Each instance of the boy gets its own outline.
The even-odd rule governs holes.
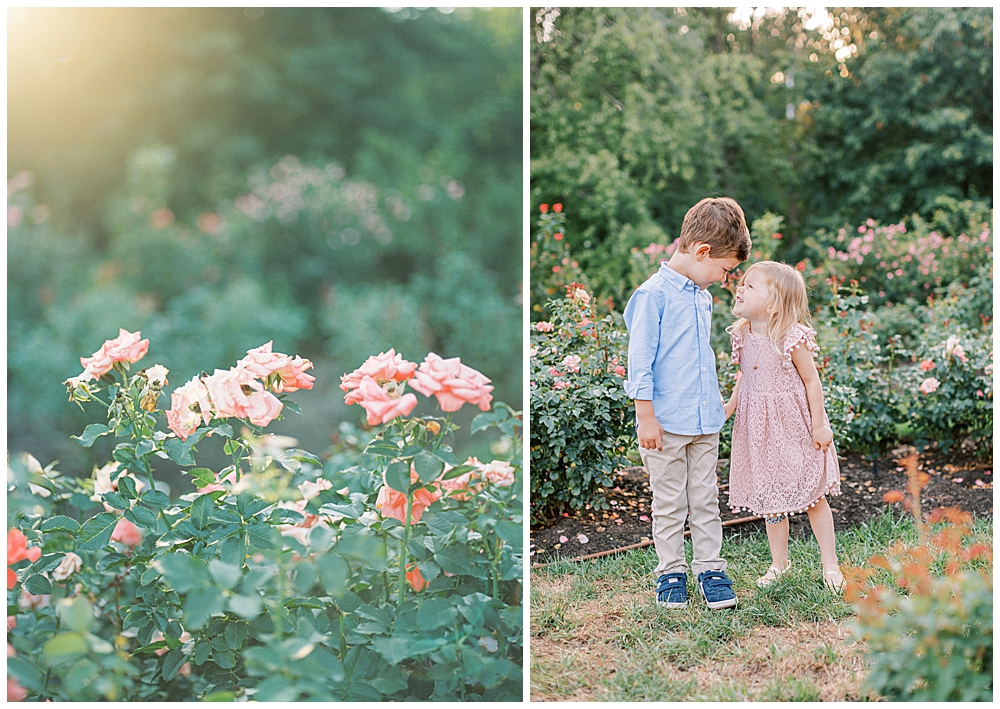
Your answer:
[[[722,532],[716,472],[720,428],[726,419],[718,386],[714,354],[710,345],[712,297],[705,289],[714,282],[724,283],[729,271],[747,259],[752,245],[742,209],[730,198],[706,198],[686,212],[674,255],[632,295],[623,314],[629,332],[627,394],[635,403],[640,456],[649,473],[652,496],[653,538],[658,557],[657,604],[669,608],[686,607],[688,595],[683,538],[684,519],[689,514],[693,551],[692,569],[709,609],[732,607],[737,603],[721,552]]]

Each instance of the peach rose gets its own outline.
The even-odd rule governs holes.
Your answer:
[[[135,524],[122,517],[118,522],[111,536],[111,540],[122,544],[131,548],[138,546],[142,541],[143,537],[142,533]]]
[[[249,419],[254,425],[265,426],[277,417],[284,405],[272,394],[264,390],[263,386],[254,376],[252,372],[242,367],[238,366],[228,370],[217,370],[210,376],[203,379],[218,418],[236,417]]]
[[[515,481],[515,473],[514,469],[508,462],[499,460],[493,460],[492,462],[484,466],[482,470],[482,475],[490,482],[498,486],[511,486]]]
[[[404,416],[409,414],[417,404],[417,398],[411,393],[407,393],[400,396],[393,396],[384,388],[379,386],[371,377],[366,375],[355,390],[348,393],[345,397],[346,404],[359,404],[367,411],[367,423],[371,426],[385,423],[399,416]]]
[[[923,394],[929,394],[937,390],[941,383],[934,377],[927,378],[920,384],[919,389]]]
[[[82,560],[77,554],[70,552],[64,557],[60,563],[52,573],[52,578],[57,581],[61,582],[67,580],[73,574],[80,570],[82,566]]]
[[[376,383],[382,383],[390,381],[401,382],[408,380],[412,377],[417,367],[415,363],[404,360],[401,355],[396,353],[391,347],[388,352],[381,353],[376,356],[371,356],[357,369],[349,374],[342,375],[340,388],[346,392],[359,387],[365,376],[371,377]]]
[[[124,329],[120,329],[119,336],[112,340],[107,340],[98,351],[88,358],[80,358],[81,364],[85,369],[85,375],[89,370],[91,378],[96,379],[111,370],[115,362],[122,362],[133,363],[145,356],[149,345],[149,340],[140,340],[141,332],[130,333]]]
[[[405,575],[406,579],[414,590],[414,591],[419,592],[429,584],[423,577],[416,563],[412,563],[407,566],[407,571]]]
[[[24,534],[18,529],[10,529],[8,532],[7,543],[7,587],[10,591],[16,584],[18,579],[15,571],[8,567],[26,559],[30,560],[33,563],[39,559],[42,551],[40,547],[27,548],[27,540]]]
[[[304,499],[309,500],[318,496],[321,492],[332,488],[332,483],[328,480],[324,478],[318,478],[314,481],[306,481],[299,485],[298,488],[302,494]]]
[[[50,606],[51,602],[51,595],[47,594],[33,595],[22,588],[21,594],[18,600],[18,606],[23,610],[35,610]]]
[[[296,391],[300,389],[311,389],[315,378],[304,373],[313,367],[312,362],[297,356],[293,358],[288,355],[272,352],[272,341],[258,348],[248,351],[246,357],[237,363],[237,367],[243,367],[252,372],[255,377],[265,380],[273,374],[278,374],[279,380],[274,391],[278,393]]]
[[[489,410],[492,398],[490,380],[477,371],[461,363],[459,358],[444,359],[434,353],[429,353],[409,384],[412,388],[426,396],[435,396],[444,412],[453,412],[459,410],[464,403],[474,404],[484,411]]]
[[[7,682],[7,702],[23,702],[27,695],[27,691],[12,677],[8,677]]]
[[[406,518],[406,495],[384,484],[380,490],[376,503],[376,508],[384,518],[393,518],[405,524]],[[414,492],[411,510],[411,524],[419,521],[425,509],[441,497],[442,493],[437,484],[429,488],[421,488]],[[411,467],[411,483],[417,481],[417,474]]]
[[[183,440],[193,433],[201,424],[208,425],[213,416],[213,408],[208,389],[199,378],[195,377],[182,386],[174,390],[171,395],[171,407],[166,414],[169,429],[175,433]]]

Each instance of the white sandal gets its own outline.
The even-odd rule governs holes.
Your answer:
[[[838,568],[836,569],[828,570],[824,570],[823,575],[824,584],[831,591],[838,594],[842,593],[846,585],[844,577]]]
[[[756,585],[761,588],[765,588],[778,580],[781,576],[789,571],[791,567],[791,562],[789,559],[784,569],[779,569],[773,566],[770,566],[764,575],[756,580]]]

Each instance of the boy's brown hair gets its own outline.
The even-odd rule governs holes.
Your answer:
[[[678,240],[678,249],[686,253],[695,242],[707,243],[711,248],[710,257],[715,258],[735,257],[744,262],[750,254],[751,241],[743,210],[734,199],[723,197],[719,198],[706,198],[700,201],[686,213]]]

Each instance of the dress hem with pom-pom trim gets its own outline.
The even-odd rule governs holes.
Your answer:
[[[832,484],[812,502],[805,506],[795,510],[775,512],[759,512],[750,507],[736,506],[729,505],[730,509],[733,513],[737,513],[741,511],[745,511],[768,518],[780,518],[787,515],[792,515],[799,514],[806,511],[814,506],[822,499],[828,495],[833,496],[840,496],[841,493],[839,484]]]

